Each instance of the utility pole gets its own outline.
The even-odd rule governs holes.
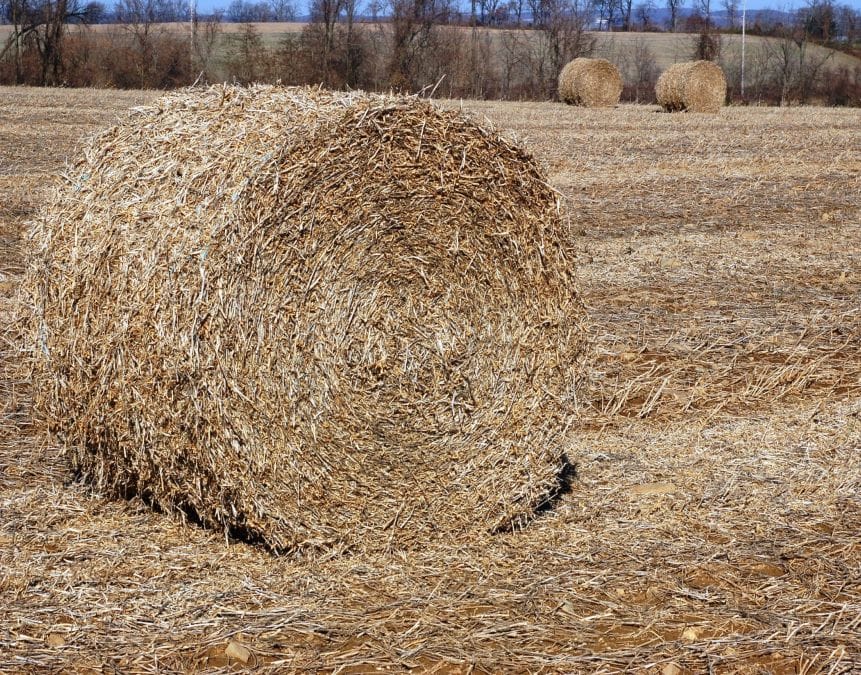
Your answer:
[[[745,75],[745,49],[746,27],[746,0],[743,0],[742,31],[741,58],[740,89],[741,97],[744,101]]]
[[[194,76],[195,64],[195,54],[196,32],[197,23],[196,10],[196,0],[189,0],[190,35],[190,75]]]

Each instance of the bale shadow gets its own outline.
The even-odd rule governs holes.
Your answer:
[[[556,507],[563,496],[572,492],[574,480],[578,477],[576,463],[571,462],[567,454],[561,453],[562,466],[556,477],[555,483],[535,504],[531,513],[514,517],[500,524],[492,530],[492,534],[514,533],[524,529],[536,519],[551,512]]]

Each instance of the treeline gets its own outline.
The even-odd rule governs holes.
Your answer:
[[[9,29],[0,46],[0,83],[166,89],[206,81],[275,82],[373,90],[432,91],[442,97],[545,100],[555,96],[557,75],[566,62],[578,56],[605,56],[620,65],[626,82],[624,100],[650,102],[658,72],[655,55],[644,37],[614,41],[611,34],[596,33],[594,27],[659,29],[650,19],[652,4],[632,4],[634,0],[473,0],[466,14],[450,0],[371,0],[361,6],[357,0],[313,0],[310,19],[299,33],[263,34],[257,24],[269,17],[294,18],[296,9],[289,0],[233,0],[226,12],[200,17],[187,3],[176,0],[120,0],[108,13],[116,23],[106,24],[103,4],[81,0],[0,0],[0,18]],[[824,0],[819,0],[791,14],[774,14],[768,22],[763,15],[747,25],[752,32],[773,38],[748,51],[744,75],[733,20],[721,29],[711,11],[710,0],[698,0],[681,21],[678,4],[670,28],[691,32],[687,58],[705,58],[719,62],[727,73],[731,100],[759,103],[818,103],[861,106],[861,69],[835,64],[834,52],[817,48],[829,44],[850,52],[860,40],[858,14]],[[239,30],[226,30],[226,21],[240,23]]]

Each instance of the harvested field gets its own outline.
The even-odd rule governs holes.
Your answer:
[[[847,673],[861,668],[861,194],[861,131],[854,111],[726,108],[714,117],[660,115],[653,106],[591,111],[549,104],[469,103],[468,108],[512,129],[549,166],[552,181],[566,198],[574,223],[579,283],[590,314],[595,353],[587,419],[574,449],[577,477],[557,507],[522,532],[437,544],[408,553],[338,556],[307,561],[278,557],[157,513],[136,502],[111,501],[72,481],[54,447],[40,447],[30,429],[28,384],[10,331],[0,346],[0,671],[73,670],[136,672],[214,671],[245,662],[263,672],[435,668],[443,672],[553,671],[584,672]],[[5,330],[24,263],[23,225],[80,137],[148,94],[6,89],[0,91],[0,308]]]

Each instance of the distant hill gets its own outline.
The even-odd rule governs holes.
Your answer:
[[[595,38],[597,56],[607,57],[620,49],[624,49],[636,43],[645,44],[652,53],[661,70],[674,63],[691,59],[697,34],[688,33],[650,32],[620,32],[592,31],[588,33]],[[255,24],[258,33],[266,43],[275,44],[286,35],[300,32],[308,24],[300,22],[289,23],[265,23]],[[827,54],[832,54],[829,58],[835,65],[853,68],[861,65],[861,60],[848,54],[814,45],[808,48],[810,52],[822,58]],[[721,41],[727,58],[734,56],[737,51],[740,58],[741,34],[720,34]],[[755,55],[769,44],[777,44],[776,38],[756,36],[748,34],[746,38],[746,46],[750,55]],[[234,24],[226,23],[221,26],[226,35],[243,31],[244,24]],[[512,29],[482,28],[481,30],[493,36],[498,36]],[[463,27],[456,30],[470,31],[470,28]],[[789,17],[787,13],[772,12]],[[524,33],[529,33],[528,28]]]
[[[771,25],[779,23],[787,23],[793,19],[793,14],[785,11],[762,9],[764,10],[748,10],[746,17],[747,26],[751,28],[757,21],[764,25]],[[653,24],[663,28],[669,25],[671,13],[663,8],[656,8],[650,12],[650,18]],[[730,28],[729,14],[722,10],[712,12],[711,17],[713,24],[719,28]],[[683,7],[679,12],[677,19],[680,25],[687,18],[694,14],[693,10]],[[739,11],[736,17],[736,27],[740,28],[741,20],[741,12]]]
[[[675,33],[600,32],[591,34],[596,38],[595,55],[610,59],[624,56],[635,44],[645,46],[652,54],[659,69],[662,70],[676,62],[691,60],[694,54],[694,44],[698,37],[696,34]],[[816,45],[808,46],[808,58],[826,61],[830,67],[861,67],[861,59],[848,54]],[[763,58],[763,53],[779,44],[779,40],[774,38],[746,35],[746,59],[753,61]],[[720,34],[722,61],[729,62],[740,60],[742,39],[740,34]]]
[[[648,100],[653,87],[648,83],[673,63],[693,60],[698,35],[688,33],[622,32],[588,32],[594,43],[592,56],[605,58],[618,65],[626,83],[637,87],[636,98]],[[485,63],[490,64],[488,79],[495,77],[501,82],[501,66],[508,56],[511,71],[505,71],[515,98],[520,90],[525,97],[548,96],[556,74],[542,70],[537,77],[532,64],[548,61],[537,32],[526,29],[501,29],[481,28],[480,32]],[[797,49],[794,44],[784,45],[779,39],[747,35],[745,61],[745,92],[753,100],[774,100],[774,83],[781,79],[781,62],[789,53],[788,70],[797,69],[798,65],[792,50]],[[246,24],[222,23],[208,66],[208,76],[211,81],[231,80],[235,75],[231,59],[245,35]],[[820,76],[826,71],[847,70],[851,77],[861,70],[861,58],[815,45],[807,45],[804,53],[805,69],[814,66]],[[303,31],[308,23],[254,23],[255,37],[262,46],[273,52]],[[740,82],[741,60],[741,34],[720,34],[720,63],[734,89]],[[115,23],[87,27],[75,26],[71,30],[86,32],[109,43],[133,40],[130,32]],[[450,82],[462,74],[462,61],[453,60],[437,66],[430,84],[437,82],[442,74]],[[442,29],[448,33],[452,44],[464,45],[471,39],[472,29],[462,26],[447,26]],[[391,28],[388,24],[363,23],[361,27],[377,36],[374,44],[385,50],[385,41],[378,38]],[[153,29],[184,34],[183,40],[188,39],[189,23],[153,25]],[[9,34],[9,28],[0,25],[0,43]],[[536,81],[542,82],[540,90],[534,86]],[[756,84],[761,84],[761,93],[757,93]],[[279,74],[275,72],[270,74],[273,80]],[[829,80],[821,80],[827,88]],[[259,63],[268,58],[263,54]],[[510,47],[516,45],[517,53]]]

